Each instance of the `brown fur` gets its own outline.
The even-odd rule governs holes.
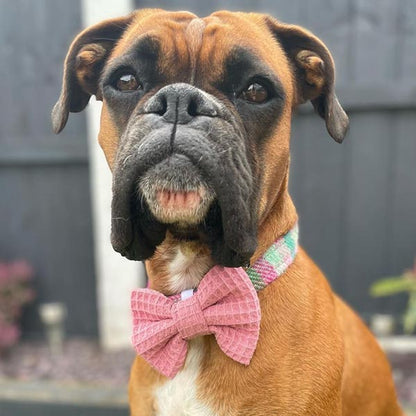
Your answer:
[[[242,415],[247,416],[272,415],[397,416],[402,414],[397,402],[389,365],[373,337],[358,317],[334,294],[322,273],[304,251],[300,250],[294,262],[283,276],[259,293],[262,315],[260,338],[252,363],[247,368],[231,360],[221,352],[213,337],[204,337],[205,352],[198,384],[198,398],[221,416]],[[288,192],[289,146],[291,120],[293,107],[306,100],[311,100],[324,117],[331,118],[325,113],[336,102],[336,96],[331,96],[334,80],[332,59],[324,45],[309,32],[292,25],[285,25],[259,14],[218,12],[200,21],[191,13],[163,13],[146,10],[130,17],[128,28],[111,53],[110,60],[122,54],[133,41],[150,31],[163,41],[163,57],[158,68],[174,82],[195,82],[210,93],[210,81],[220,78],[225,58],[235,44],[248,46],[278,75],[286,93],[286,105],[273,137],[266,142],[262,157],[266,168],[261,181],[260,215],[257,251],[250,261],[255,261],[277,237],[289,230],[297,220],[296,211]],[[153,389],[166,380],[138,356],[132,368],[130,384],[130,402],[133,416],[149,416],[154,414]],[[146,265],[152,287],[168,295],[169,264],[173,259],[178,242],[169,235]],[[99,139],[111,169],[116,155],[119,134],[108,113],[104,101]],[[271,26],[284,43],[289,36],[303,36],[318,44],[322,54],[306,49],[294,48],[285,53],[272,35]],[[92,66],[99,50],[94,53],[89,49],[81,51],[80,83],[86,77],[85,70]],[[194,245],[193,250],[206,254],[208,248]],[[335,137],[339,131],[328,125],[331,134]],[[321,106],[325,94],[329,96],[327,105]],[[339,110],[335,110],[335,117],[343,117]]]

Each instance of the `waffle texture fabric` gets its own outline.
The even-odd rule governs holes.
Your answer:
[[[151,289],[139,289],[133,292],[131,303],[133,314],[133,344],[137,352],[141,356],[160,372],[170,378],[175,376],[185,362],[187,350],[187,341],[196,336],[214,334],[217,342],[224,353],[234,360],[243,364],[248,365],[254,353],[258,341],[260,322],[260,308],[257,294],[246,273],[242,268],[225,268],[217,266],[211,269],[201,281],[197,291],[193,296],[185,300],[177,301]]]

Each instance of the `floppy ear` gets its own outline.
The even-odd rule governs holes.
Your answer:
[[[90,27],[81,32],[73,41],[68,51],[64,65],[64,71],[62,88],[60,96],[52,111],[52,123],[54,132],[59,133],[64,127],[68,118],[69,112],[80,112],[86,107],[91,95],[97,94],[97,87],[99,78],[105,62],[115,45],[131,22],[134,17],[134,13],[125,17],[106,20],[100,23]],[[97,99],[102,99],[98,94]]]
[[[335,93],[335,68],[332,56],[324,43],[310,32],[296,25],[288,25],[280,22],[270,17],[267,17],[267,24],[285,51],[295,71],[297,96],[297,104],[301,104],[310,100],[318,114],[325,120],[328,132],[337,142],[342,143],[348,129],[349,121],[348,117],[339,102]]]

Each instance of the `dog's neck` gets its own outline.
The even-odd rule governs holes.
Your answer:
[[[188,289],[197,287],[201,279],[214,264],[207,246],[195,241],[188,242],[176,240],[169,232],[166,237],[162,244],[158,246],[154,255],[150,260],[146,261],[146,268],[149,279],[149,287],[167,295],[172,295]]]
[[[264,220],[260,222],[258,236],[258,245],[254,254],[251,258],[250,264],[253,264],[256,260],[262,256],[275,240],[288,232],[298,220],[296,209],[290,196],[286,189],[285,190],[270,208],[268,212],[263,216]]]
[[[211,257],[209,248],[201,243],[195,241],[189,242],[179,241],[168,233],[164,241],[157,249],[153,257],[146,262],[146,268],[149,278],[149,287],[167,295],[172,295],[188,289],[197,287],[202,278],[215,264]],[[264,216],[264,220],[260,222],[258,238],[258,247],[251,259],[251,264],[261,257],[277,238],[287,233],[297,221],[296,211],[288,191],[281,192],[275,203]]]
[[[150,260],[146,261],[146,268],[149,279],[149,287],[167,295],[172,295],[188,289],[197,287],[202,278],[214,264],[207,246],[195,241],[189,242],[176,240],[171,234],[167,233],[166,237],[162,244],[158,246],[154,255]]]

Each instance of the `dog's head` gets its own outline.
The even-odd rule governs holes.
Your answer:
[[[92,94],[103,103],[99,140],[113,173],[112,242],[114,249],[130,259],[142,260],[151,257],[157,246],[164,240],[167,230],[179,239],[198,239],[209,246],[215,263],[227,266],[238,266],[247,263],[256,248],[258,224],[279,196],[279,192],[286,186],[289,157],[290,122],[293,108],[309,99],[321,117],[325,119],[328,131],[336,141],[341,142],[347,129],[348,119],[334,94],[334,65],[330,53],[322,42],[309,32],[297,26],[283,24],[266,15],[242,13],[218,12],[202,20],[188,12],[166,12],[159,10],[143,10],[125,17],[106,21],[85,30],[75,38],[66,57],[61,95],[53,110],[52,119],[55,132],[60,132],[65,126],[69,113],[84,110]]]

